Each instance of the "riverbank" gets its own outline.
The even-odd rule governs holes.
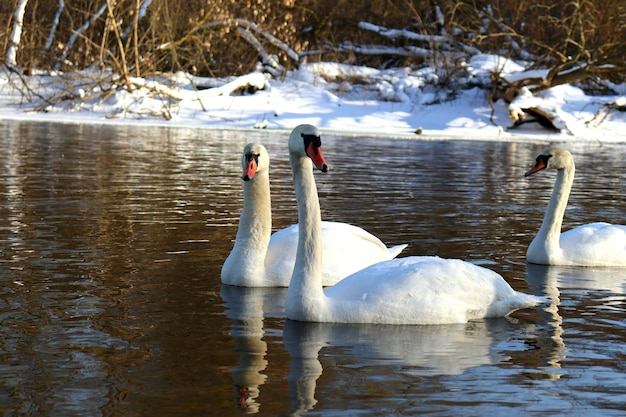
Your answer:
[[[591,96],[574,86],[566,85],[553,88],[532,99],[554,113],[561,129],[557,132],[544,128],[537,123],[526,123],[511,129],[513,123],[509,115],[515,108],[501,100],[490,104],[487,91],[479,87],[460,89],[453,92],[436,89],[427,82],[435,75],[428,70],[416,71],[405,69],[382,70],[331,63],[304,65],[297,71],[290,72],[280,81],[259,72],[226,79],[201,79],[179,74],[153,79],[135,79],[133,92],[123,89],[105,94],[96,88],[85,89],[85,83],[74,78],[70,81],[62,75],[34,75],[27,80],[29,89],[36,92],[31,100],[25,100],[24,89],[16,89],[15,76],[0,75],[0,119],[9,120],[49,121],[70,123],[131,124],[207,129],[248,129],[289,130],[301,123],[312,123],[326,133],[356,136],[513,141],[521,139],[554,142],[573,141],[611,143],[626,143],[626,112],[605,106],[625,101],[626,85],[611,86],[619,95]],[[503,68],[499,57],[484,55],[473,58],[468,70],[477,84],[496,67],[514,77],[524,70],[513,63]],[[60,100],[61,92],[65,92],[72,99]]]

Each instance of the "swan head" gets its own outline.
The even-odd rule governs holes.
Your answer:
[[[525,178],[543,169],[565,169],[573,166],[573,158],[570,152],[565,149],[558,147],[553,147],[548,149],[541,154],[537,156],[535,164],[532,168],[525,173]]]
[[[316,127],[308,124],[302,124],[294,128],[290,135],[289,142],[289,151],[292,155],[310,158],[316,168],[323,172],[327,172],[329,168],[322,153],[320,135]]]
[[[256,143],[249,143],[244,148],[242,159],[242,165],[243,171],[242,178],[245,182],[253,179],[257,172],[263,172],[269,170],[270,161],[268,152],[263,145]]]

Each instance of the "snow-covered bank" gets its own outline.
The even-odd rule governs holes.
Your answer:
[[[155,79],[134,79],[132,93],[123,88],[104,95],[101,89],[74,77],[70,82],[63,76],[40,75],[29,78],[29,87],[41,97],[55,99],[46,104],[38,98],[26,103],[21,92],[14,88],[15,75],[10,82],[6,74],[0,76],[0,119],[34,120],[74,123],[135,124],[212,129],[253,129],[288,130],[301,123],[312,123],[327,133],[354,135],[438,139],[462,139],[512,141],[521,140],[556,141],[592,141],[626,143],[626,112],[613,108],[602,110],[609,103],[626,104],[626,85],[611,86],[620,96],[588,96],[578,88],[568,85],[552,88],[537,96],[523,95],[510,105],[498,100],[491,109],[487,91],[479,87],[460,89],[452,101],[433,88],[431,81],[438,75],[430,69],[417,70],[401,69],[382,70],[331,63],[303,64],[299,70],[288,72],[283,80],[277,80],[259,72],[223,80],[194,78],[181,74]],[[491,72],[495,70],[512,79],[523,72],[523,67],[498,56],[478,55],[467,65],[471,80],[458,80],[459,85],[484,85]],[[524,124],[514,129],[506,129],[513,124],[509,113],[516,113],[521,100],[530,100],[555,114],[561,132],[553,132],[533,123]],[[58,100],[62,92],[73,100]]]

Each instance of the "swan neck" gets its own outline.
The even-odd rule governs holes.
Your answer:
[[[265,258],[271,234],[272,221],[271,214],[271,204],[269,174],[266,172],[256,174],[253,180],[249,181],[244,181],[243,188],[244,201],[242,210],[239,221],[239,227],[236,236],[235,248],[246,252],[248,257],[252,253],[257,255],[254,262],[258,262],[260,257],[261,263]]]
[[[313,172],[313,166],[311,160],[307,157],[299,157],[290,155],[298,210],[299,228],[299,238],[294,269],[288,291],[288,298],[294,300],[311,299],[323,294],[322,287],[322,248],[321,215],[317,190]],[[307,304],[305,300],[301,303]]]
[[[573,182],[575,170],[574,165],[558,170],[553,191],[546,211],[542,225],[538,234],[544,240],[551,244],[558,245],[561,231],[564,214],[567,206],[570,193]]]

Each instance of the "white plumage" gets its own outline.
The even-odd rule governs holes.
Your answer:
[[[266,148],[259,144],[247,144],[244,149],[242,159],[244,186],[244,206],[241,214],[234,247],[222,267],[221,278],[224,284],[249,287],[287,287],[293,271],[298,240],[298,225],[293,225],[272,234],[271,206],[269,173],[270,159]],[[322,280],[324,286],[329,286],[348,275],[374,263],[396,257],[407,245],[399,245],[388,248],[380,239],[359,227],[345,223],[324,221],[322,225],[324,264]]]
[[[552,147],[537,157],[535,166],[525,173],[525,177],[544,169],[557,169],[557,174],[553,191],[541,227],[527,250],[527,261],[531,263],[550,265],[590,266],[626,266],[626,226],[609,224],[604,222],[599,222],[582,225],[561,234],[563,219],[569,196],[573,183],[575,171],[575,166],[571,152],[558,147]]]
[[[464,261],[434,257],[404,257],[380,262],[348,276],[324,292],[322,285],[322,266],[325,261],[322,253],[321,218],[317,191],[313,174],[313,166],[325,172],[327,165],[321,151],[321,142],[316,128],[310,125],[300,125],[293,130],[289,142],[290,157],[298,206],[299,228],[298,249],[295,266],[286,297],[285,310],[287,318],[300,321],[355,323],[420,324],[462,323],[474,319],[507,315],[515,310],[539,304],[543,299],[513,290],[500,275],[490,270]],[[317,144],[312,146],[305,138],[318,138]]]

